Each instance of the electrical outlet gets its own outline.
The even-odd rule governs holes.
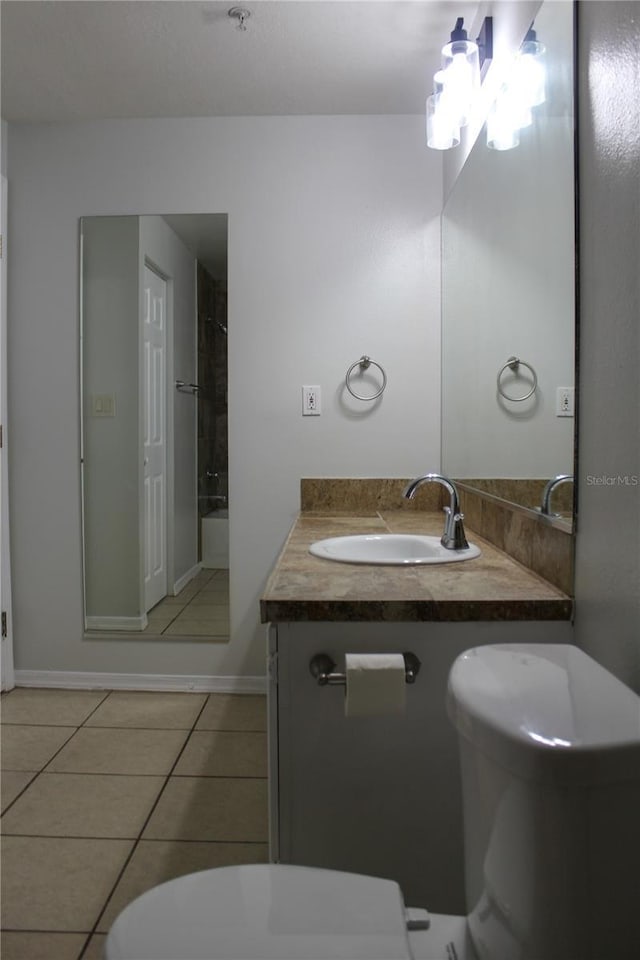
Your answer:
[[[574,387],[558,387],[556,394],[556,417],[574,417]]]
[[[302,416],[319,416],[321,412],[321,393],[320,386],[302,386]]]

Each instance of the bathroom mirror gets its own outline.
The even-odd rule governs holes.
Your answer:
[[[227,344],[227,214],[98,217],[81,219],[81,297],[82,468],[85,635],[225,641],[229,635],[228,571]]]
[[[575,420],[572,415],[575,368],[575,299],[574,98],[573,3],[544,2],[535,21],[535,31],[546,49],[546,102],[533,108],[532,125],[520,131],[520,145],[508,150],[490,149],[483,129],[444,206],[442,221],[442,293],[443,329],[442,400],[443,471],[468,485],[528,508],[539,506],[545,482],[558,474],[574,474]],[[572,483],[559,486],[553,497],[553,511],[572,517]]]

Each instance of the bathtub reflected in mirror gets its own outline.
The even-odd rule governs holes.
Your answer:
[[[82,466],[85,635],[224,641],[229,639],[227,368],[227,214],[90,217],[81,220],[81,298]]]

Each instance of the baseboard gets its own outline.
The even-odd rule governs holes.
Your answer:
[[[85,616],[85,629],[90,631],[105,630],[110,631],[129,632],[133,631],[138,632],[144,631],[148,627],[148,622],[146,614],[133,617]]]
[[[202,563],[197,563],[174,583],[173,590],[173,594],[174,596],[178,595],[191,580],[195,578],[202,569]]]
[[[238,694],[265,694],[267,689],[266,676],[215,676],[136,674],[23,670],[15,670],[15,686],[20,687],[32,687],[78,689],[130,690],[155,691],[229,693]]]

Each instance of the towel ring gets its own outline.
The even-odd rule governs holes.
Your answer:
[[[497,388],[500,395],[509,402],[520,402],[528,399],[536,392],[537,386],[537,375],[533,367],[528,363],[513,355],[502,367],[499,372],[497,378]],[[522,396],[516,397],[508,395],[502,388],[501,381],[502,375],[507,368],[516,373],[520,364],[525,367],[531,372],[533,379],[533,385],[530,391]]]
[[[372,401],[380,397],[386,388],[387,378],[385,371],[379,363],[372,361],[370,357],[363,355],[360,359],[351,365],[347,371],[345,381],[346,388],[352,396],[361,401]],[[354,369],[359,366],[362,371],[366,371],[371,365],[377,367],[382,375],[382,385],[378,392],[369,396],[363,396],[356,393],[351,387],[350,380]]]

